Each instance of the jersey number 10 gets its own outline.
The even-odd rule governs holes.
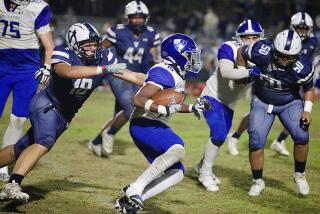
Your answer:
[[[15,27],[18,27],[20,23],[12,21],[10,22],[6,20],[0,20],[0,23],[3,23],[4,24],[3,29],[2,36],[6,36],[7,35],[12,37],[13,38],[21,38],[19,29]],[[9,30],[11,34],[8,33],[8,27],[10,28]]]

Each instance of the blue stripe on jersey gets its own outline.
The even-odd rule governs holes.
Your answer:
[[[33,73],[39,69],[40,56],[39,51],[38,49],[0,49],[0,73]]]
[[[107,56],[108,64],[112,64],[117,63],[117,59],[115,54],[114,51],[109,50],[105,52],[109,54]],[[112,50],[114,50],[113,48]]]
[[[285,45],[284,50],[289,51],[291,46],[294,33],[294,31],[290,30],[289,29],[287,40]]]
[[[233,62],[235,61],[234,58],[235,58],[234,55],[233,49],[227,44],[225,43],[221,45],[218,51],[218,55],[217,56],[218,60],[225,59],[227,59]]]
[[[51,13],[49,5],[45,7],[40,13],[37,17],[35,21],[35,29],[37,30],[46,25],[48,25],[51,19]]]
[[[163,89],[171,88],[175,87],[175,81],[172,75],[169,71],[164,68],[160,67],[153,67],[148,71],[147,78],[145,81],[146,83],[151,82],[155,83],[163,87]]]
[[[52,64],[56,64],[60,62],[64,62],[68,64],[71,64],[71,61],[67,58],[63,56],[59,55],[52,55]]]

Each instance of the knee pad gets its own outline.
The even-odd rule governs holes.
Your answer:
[[[167,151],[155,159],[156,160],[161,158],[164,163],[165,170],[166,169],[170,167],[171,167],[182,159],[185,155],[185,150],[183,146],[179,144],[174,144],[176,145],[171,146]]]
[[[26,117],[18,117],[13,114],[11,114],[10,117],[10,126],[14,126],[16,128],[20,128],[22,127],[24,123],[27,119]]]

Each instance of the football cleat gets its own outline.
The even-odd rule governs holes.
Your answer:
[[[10,178],[10,175],[7,173],[1,172],[0,175],[0,181],[4,182],[8,182]]]
[[[22,190],[18,183],[7,183],[2,189],[0,193],[0,201],[5,201],[12,200],[19,203],[27,203],[29,199],[29,195],[26,193],[22,192]]]
[[[139,209],[143,209],[144,207],[142,200],[142,197],[132,185],[127,185],[127,186],[123,188],[122,193],[128,200],[131,205],[134,206]]]
[[[203,158],[196,166],[194,169],[197,174],[200,175],[201,168],[203,163]],[[212,177],[216,184],[219,185],[221,184],[221,182],[217,176],[215,174],[211,172]]]
[[[104,155],[108,155],[112,153],[113,152],[114,136],[115,135],[111,135],[107,133],[109,129],[105,129],[102,133],[101,136],[102,134],[102,154]]]
[[[93,154],[99,157],[102,157],[102,148],[101,144],[96,145],[92,143],[94,142],[90,141],[89,140],[88,148]]]
[[[203,163],[203,159],[201,159],[201,160],[196,166],[194,169],[197,174],[200,174],[200,171]]]
[[[130,204],[127,198],[127,196],[126,198],[125,196],[121,198],[116,200],[115,209],[120,212],[126,214],[135,214],[137,213],[139,208],[137,208],[137,207]]]
[[[295,172],[294,175],[294,180],[298,187],[299,193],[302,195],[308,195],[309,193],[309,186],[306,179],[305,174],[306,173]]]
[[[275,151],[279,154],[285,156],[289,156],[290,154],[286,148],[284,141],[284,140],[280,142],[279,142],[275,139],[271,145],[271,149]]]
[[[227,140],[228,148],[230,154],[235,156],[240,154],[239,153],[239,152],[237,148],[238,140],[237,138],[232,137],[232,135],[229,135]]]
[[[263,180],[264,179],[256,179],[258,180],[253,179],[253,184],[249,192],[247,193],[251,196],[259,196],[265,188],[265,184]]]
[[[206,187],[207,191],[211,191],[214,192],[219,191],[219,186],[217,186],[221,183],[219,179],[213,174],[211,170],[209,171],[201,169],[200,168],[200,173],[198,179],[201,184],[205,187]]]

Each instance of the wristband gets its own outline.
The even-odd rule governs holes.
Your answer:
[[[98,66],[96,70],[97,74],[102,74],[103,73],[103,69],[104,70],[108,67],[105,65],[101,66]]]
[[[167,109],[166,107],[162,105],[158,105],[158,110],[157,108],[158,112],[159,113],[165,115],[167,115],[168,114]]]
[[[145,104],[144,107],[144,108],[146,111],[150,111],[150,108],[152,104],[154,101],[150,99],[148,99]]]
[[[313,105],[313,102],[308,100],[307,99],[304,103],[304,111],[311,113]]]

